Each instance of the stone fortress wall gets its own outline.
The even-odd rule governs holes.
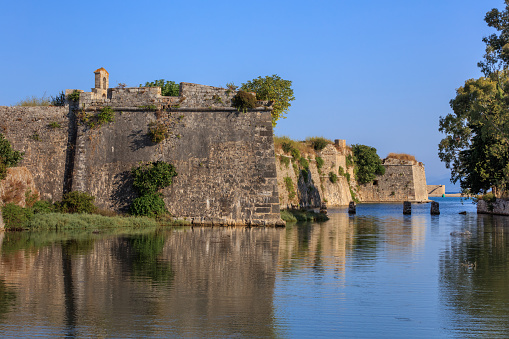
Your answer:
[[[88,192],[96,197],[96,204],[102,208],[125,211],[136,195],[132,188],[130,169],[141,162],[166,161],[174,165],[178,174],[171,186],[163,191],[163,199],[173,216],[186,218],[196,224],[219,225],[270,225],[283,224],[279,212],[279,199],[275,161],[270,103],[261,103],[261,107],[242,113],[230,105],[234,92],[222,88],[186,83],[180,83],[180,97],[162,97],[160,87],[120,88],[109,88],[109,74],[102,68],[95,71],[95,88],[90,92],[80,91],[80,101],[63,107],[0,107],[0,128],[15,149],[25,151],[25,158],[21,164],[33,173],[35,184],[44,199],[59,200],[66,191],[75,190]],[[115,111],[115,121],[95,128],[79,122],[79,117],[96,115],[104,106],[109,106]],[[152,143],[148,135],[149,126],[154,123],[164,124],[169,129],[169,137],[159,144]],[[66,90],[67,95],[75,90]]]
[[[445,185],[427,185],[428,196],[433,197],[442,197],[445,193]]]
[[[347,166],[347,157],[352,156],[351,151],[346,145],[345,140],[337,139],[334,145],[329,144],[321,151],[314,151],[304,155],[309,160],[309,173],[306,180],[293,158],[279,152],[276,156],[276,162],[278,177],[280,204],[282,208],[289,208],[297,206],[313,208],[320,207],[323,202],[330,206],[343,206],[347,205],[356,198],[359,202],[400,202],[404,201],[419,202],[428,202],[424,164],[419,162],[393,159],[384,159],[383,164],[386,170],[385,175],[380,175],[372,182],[359,186],[355,179],[353,166]],[[321,169],[317,168],[315,157],[321,157],[324,162]],[[329,173],[337,174],[337,180],[333,183],[329,178]],[[290,181],[295,190],[294,195],[288,187]],[[345,175],[340,175],[339,167],[341,167]],[[286,157],[289,161],[281,159]]]

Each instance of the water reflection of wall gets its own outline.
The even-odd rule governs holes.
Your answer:
[[[15,287],[17,298],[16,311],[5,314],[6,329],[0,324],[0,329],[25,334],[37,328],[55,329],[61,333],[100,336],[114,333],[118,336],[136,333],[140,336],[153,335],[161,336],[164,332],[180,335],[205,336],[209,333],[248,336],[274,336],[272,302],[280,234],[283,230],[271,228],[264,229],[228,228],[195,228],[179,232],[169,232],[148,237],[136,236],[105,239],[77,244],[65,242],[31,251],[19,251],[3,254],[0,259],[0,277],[7,285]]]
[[[350,216],[342,210],[336,210],[329,214],[330,220],[323,224],[288,225],[280,240],[280,270],[287,271],[298,268],[296,264],[315,268],[319,267],[332,269],[343,272],[349,260],[354,261],[358,260],[366,263],[381,256],[400,260],[402,254],[416,255],[423,251],[426,235],[426,217],[418,215],[407,217],[378,217],[370,215]],[[291,260],[297,258],[301,260]]]
[[[447,326],[467,335],[473,336],[478,332],[481,336],[490,333],[490,337],[506,337],[509,330],[509,324],[506,317],[509,312],[509,287],[507,283],[509,275],[509,218],[504,216],[478,215],[477,218],[466,220],[461,231],[470,231],[472,235],[466,234],[453,233],[450,238],[450,243],[440,255],[440,291],[443,308],[447,310],[445,319]]]
[[[345,269],[347,253],[350,251],[353,242],[354,226],[350,220],[348,214],[342,213],[330,213],[331,220],[323,224],[289,225],[281,236],[279,249],[280,265],[279,269],[282,271],[290,271],[302,268],[294,265],[300,265],[306,267],[311,267],[316,271],[321,271],[325,269],[331,269],[343,274]],[[301,260],[291,260],[297,258]]]

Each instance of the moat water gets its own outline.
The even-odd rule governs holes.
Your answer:
[[[437,198],[442,212],[440,216],[429,216],[430,204],[414,204],[411,216],[402,216],[402,204],[359,204],[356,216],[348,216],[346,209],[329,210],[329,222],[288,225],[287,229],[261,228],[182,228],[140,231],[123,235],[64,233],[0,233],[0,337],[167,337],[216,338],[268,337],[286,338],[309,337],[380,338],[441,338],[508,337],[509,330],[509,217],[476,215],[474,204],[455,198]]]

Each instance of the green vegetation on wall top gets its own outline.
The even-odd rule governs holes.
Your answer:
[[[285,116],[288,112],[291,105],[290,102],[295,100],[293,89],[291,88],[292,82],[288,80],[285,80],[275,74],[271,76],[265,76],[263,79],[261,76],[257,78],[242,84],[240,90],[248,92],[255,92],[257,100],[266,100],[273,101],[272,122],[273,126],[276,126],[278,119],[286,118]]]
[[[382,162],[376,151],[376,148],[363,145],[357,144],[352,146],[353,158],[355,165],[354,174],[355,172],[356,179],[359,184],[364,184],[369,182],[375,179],[377,175],[383,175],[385,172],[385,168],[382,164]]]
[[[257,107],[257,101],[255,96],[250,93],[241,90],[237,92],[237,94],[232,98],[231,102],[233,107],[237,108],[238,111],[242,111],[245,112],[249,109],[252,109]]]
[[[152,82],[146,82],[144,86],[143,87],[157,87],[161,87],[161,95],[164,96],[179,96],[180,94],[180,88],[179,84],[178,84],[173,81],[166,81],[163,79],[159,79],[161,80],[156,80]],[[140,83],[139,87],[142,87]]]

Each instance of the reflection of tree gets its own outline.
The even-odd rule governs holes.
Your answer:
[[[154,234],[152,235],[141,235],[125,237],[120,243],[117,254],[121,259],[126,269],[132,276],[149,278],[155,282],[168,282],[173,279],[174,273],[170,262],[163,260],[160,256],[163,250],[166,237],[162,234]]]
[[[440,276],[441,290],[448,308],[455,312],[449,315],[451,324],[459,329],[474,324],[485,331],[489,329],[490,335],[497,336],[497,331],[502,335],[509,331],[509,324],[506,318],[509,311],[509,286],[507,282],[509,275],[509,221],[507,217],[487,216],[479,215],[477,221],[477,229],[472,236],[462,236],[452,237],[450,247],[442,254],[440,270]]]
[[[0,280],[0,318],[2,318],[4,314],[8,313],[10,307],[14,305],[14,302],[16,298],[16,296],[14,292],[8,288],[3,280]]]

